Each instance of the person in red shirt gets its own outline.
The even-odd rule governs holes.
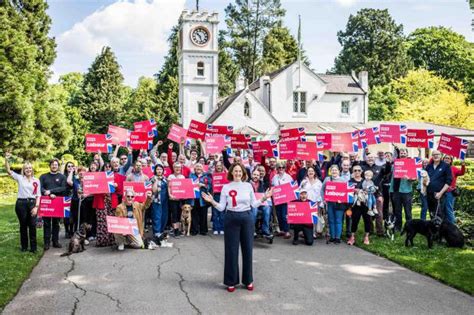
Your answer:
[[[181,168],[181,173],[185,178],[189,178],[189,176],[191,173],[191,171],[189,167],[185,166],[186,161],[186,157],[182,154],[181,153],[178,157],[178,161],[181,165],[182,169]],[[173,166],[175,161],[174,162],[172,157],[173,149],[173,143],[170,143],[168,147],[168,161],[169,167],[172,171],[173,170]]]
[[[466,173],[465,162],[466,161],[462,161],[461,168],[455,167],[457,166],[452,165],[453,157],[448,155],[444,155],[443,161],[451,166],[452,180],[450,186],[445,194],[445,211],[446,219],[451,223],[455,224],[456,222],[454,211],[455,195],[454,190],[455,192],[457,177],[462,176]]]

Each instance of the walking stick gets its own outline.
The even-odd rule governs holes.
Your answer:
[[[80,198],[79,196],[78,212],[77,229],[79,229],[80,225],[81,209],[83,199],[82,195]]]

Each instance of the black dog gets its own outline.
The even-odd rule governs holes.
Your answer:
[[[406,232],[407,234],[405,242],[405,246],[408,247],[410,242],[412,247],[414,246],[413,239],[417,233],[423,234],[422,235],[426,236],[428,243],[428,248],[432,249],[433,241],[433,236],[437,233],[440,226],[441,222],[435,218],[430,221],[426,221],[418,219],[414,219],[406,222],[401,234],[402,236]]]
[[[463,248],[464,246],[464,236],[457,226],[447,221],[443,221],[439,229],[439,241],[440,243],[443,238],[446,240],[448,248],[449,247],[454,247]]]
[[[91,230],[91,225],[86,223],[82,223],[80,226],[79,230],[75,232],[73,236],[71,237],[68,248],[68,252],[66,252],[60,255],[61,256],[68,256],[74,253],[78,253],[84,251],[85,249],[84,243],[85,241],[87,232]]]

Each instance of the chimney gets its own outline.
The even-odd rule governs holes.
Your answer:
[[[261,97],[263,105],[269,110],[270,110],[270,77],[265,75],[261,77],[260,78],[260,86],[262,98]]]
[[[235,92],[237,92],[244,89],[246,84],[245,83],[245,78],[240,74],[239,74],[236,79],[235,84]]]
[[[369,91],[368,76],[368,72],[366,71],[360,71],[358,75],[358,79],[359,83],[364,91],[367,92]]]

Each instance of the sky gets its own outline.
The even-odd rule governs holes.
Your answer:
[[[167,38],[172,27],[176,24],[183,9],[195,7],[195,0],[49,0],[48,13],[52,19],[50,35],[56,38],[57,48],[57,57],[52,67],[52,82],[56,82],[60,75],[75,71],[85,73],[103,46],[109,45],[116,55],[127,86],[135,87],[141,76],[153,76],[161,67],[168,49]],[[283,8],[287,10],[284,23],[296,37],[298,26],[298,15],[301,15],[303,45],[312,67],[317,72],[323,72],[332,68],[335,58],[341,49],[337,39],[337,31],[345,29],[349,16],[364,8],[387,9],[398,24],[403,24],[405,35],[417,28],[431,26],[445,26],[465,36],[469,42],[474,42],[473,28],[471,24],[474,17],[466,0],[365,0],[281,0]],[[220,28],[225,28],[225,16],[224,9],[231,0],[200,0],[200,9],[219,12]]]

